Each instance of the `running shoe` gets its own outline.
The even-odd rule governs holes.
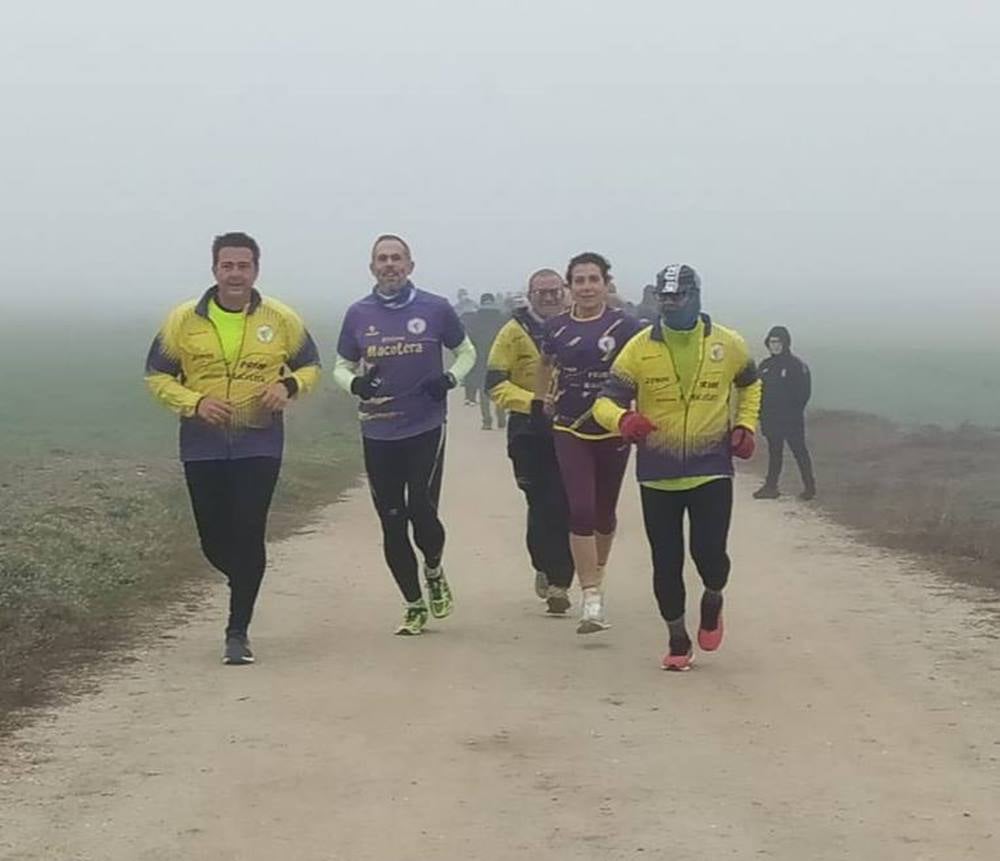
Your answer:
[[[425,578],[429,599],[431,615],[439,619],[449,616],[454,608],[453,594],[445,577],[443,567],[440,566],[436,569],[425,569]]]
[[[661,666],[665,671],[685,672],[691,669],[695,659],[693,648],[690,639],[678,642],[671,642],[668,648],[668,652],[662,657]]]
[[[536,595],[541,599],[546,600],[549,594],[549,585],[547,575],[541,571],[535,571],[535,582],[534,587]]]
[[[395,634],[405,636],[413,636],[420,635],[427,624],[428,618],[427,606],[421,601],[415,604],[410,604],[406,605],[404,618],[400,626],[396,629]]]
[[[224,664],[233,666],[246,665],[254,663],[254,657],[249,645],[249,640],[245,634],[228,634],[226,640],[225,649],[223,659]]]
[[[803,501],[810,501],[814,499],[816,495],[816,489],[813,487],[804,489],[800,494],[798,498]]]
[[[547,613],[551,615],[564,615],[571,605],[566,587],[549,586],[547,590]]]
[[[753,498],[758,500],[765,499],[776,499],[780,497],[780,491],[775,487],[764,484],[766,485],[763,486],[753,493]]]
[[[577,630],[578,635],[598,632],[606,630],[610,627],[606,619],[604,603],[604,597],[600,590],[595,588],[583,589],[583,604],[581,618]]]
[[[723,640],[724,630],[722,611],[722,599],[720,594],[716,599],[706,592],[703,596],[701,602],[701,618],[697,637],[699,647],[705,651],[714,651],[719,648]]]

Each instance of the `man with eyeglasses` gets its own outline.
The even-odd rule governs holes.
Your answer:
[[[571,607],[567,592],[575,572],[569,545],[568,507],[560,474],[551,430],[537,428],[530,416],[534,385],[541,356],[540,347],[545,321],[565,311],[565,285],[559,273],[551,269],[540,269],[528,280],[527,307],[517,309],[497,335],[488,356],[486,388],[495,403],[510,414],[508,424],[508,454],[512,462],[516,483],[525,495],[527,504],[527,548],[535,573],[535,591],[539,598],[546,600],[549,614],[562,615]]]

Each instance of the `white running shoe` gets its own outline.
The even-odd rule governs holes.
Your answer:
[[[585,634],[598,632],[606,630],[610,627],[606,619],[603,593],[597,588],[592,587],[583,590],[582,616],[577,629],[577,634]]]

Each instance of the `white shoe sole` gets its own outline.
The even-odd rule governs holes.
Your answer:
[[[687,665],[683,667],[664,666],[661,660],[661,669],[667,672],[687,672],[691,670],[695,662],[695,655],[692,654]]]
[[[578,626],[577,631],[578,634],[587,634],[600,632],[608,630],[611,626],[607,623],[594,620],[581,620]]]

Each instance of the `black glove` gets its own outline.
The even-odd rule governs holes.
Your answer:
[[[443,401],[446,397],[448,392],[457,385],[457,379],[450,373],[443,373],[442,375],[424,381],[421,386],[421,391],[436,401]]]
[[[551,420],[545,411],[545,401],[536,398],[531,401],[529,420],[529,426],[534,433],[543,434],[549,433],[551,429]]]
[[[371,366],[363,376],[357,376],[351,381],[350,391],[364,402],[376,396],[377,393],[383,381],[378,376],[378,370],[376,366]]]

